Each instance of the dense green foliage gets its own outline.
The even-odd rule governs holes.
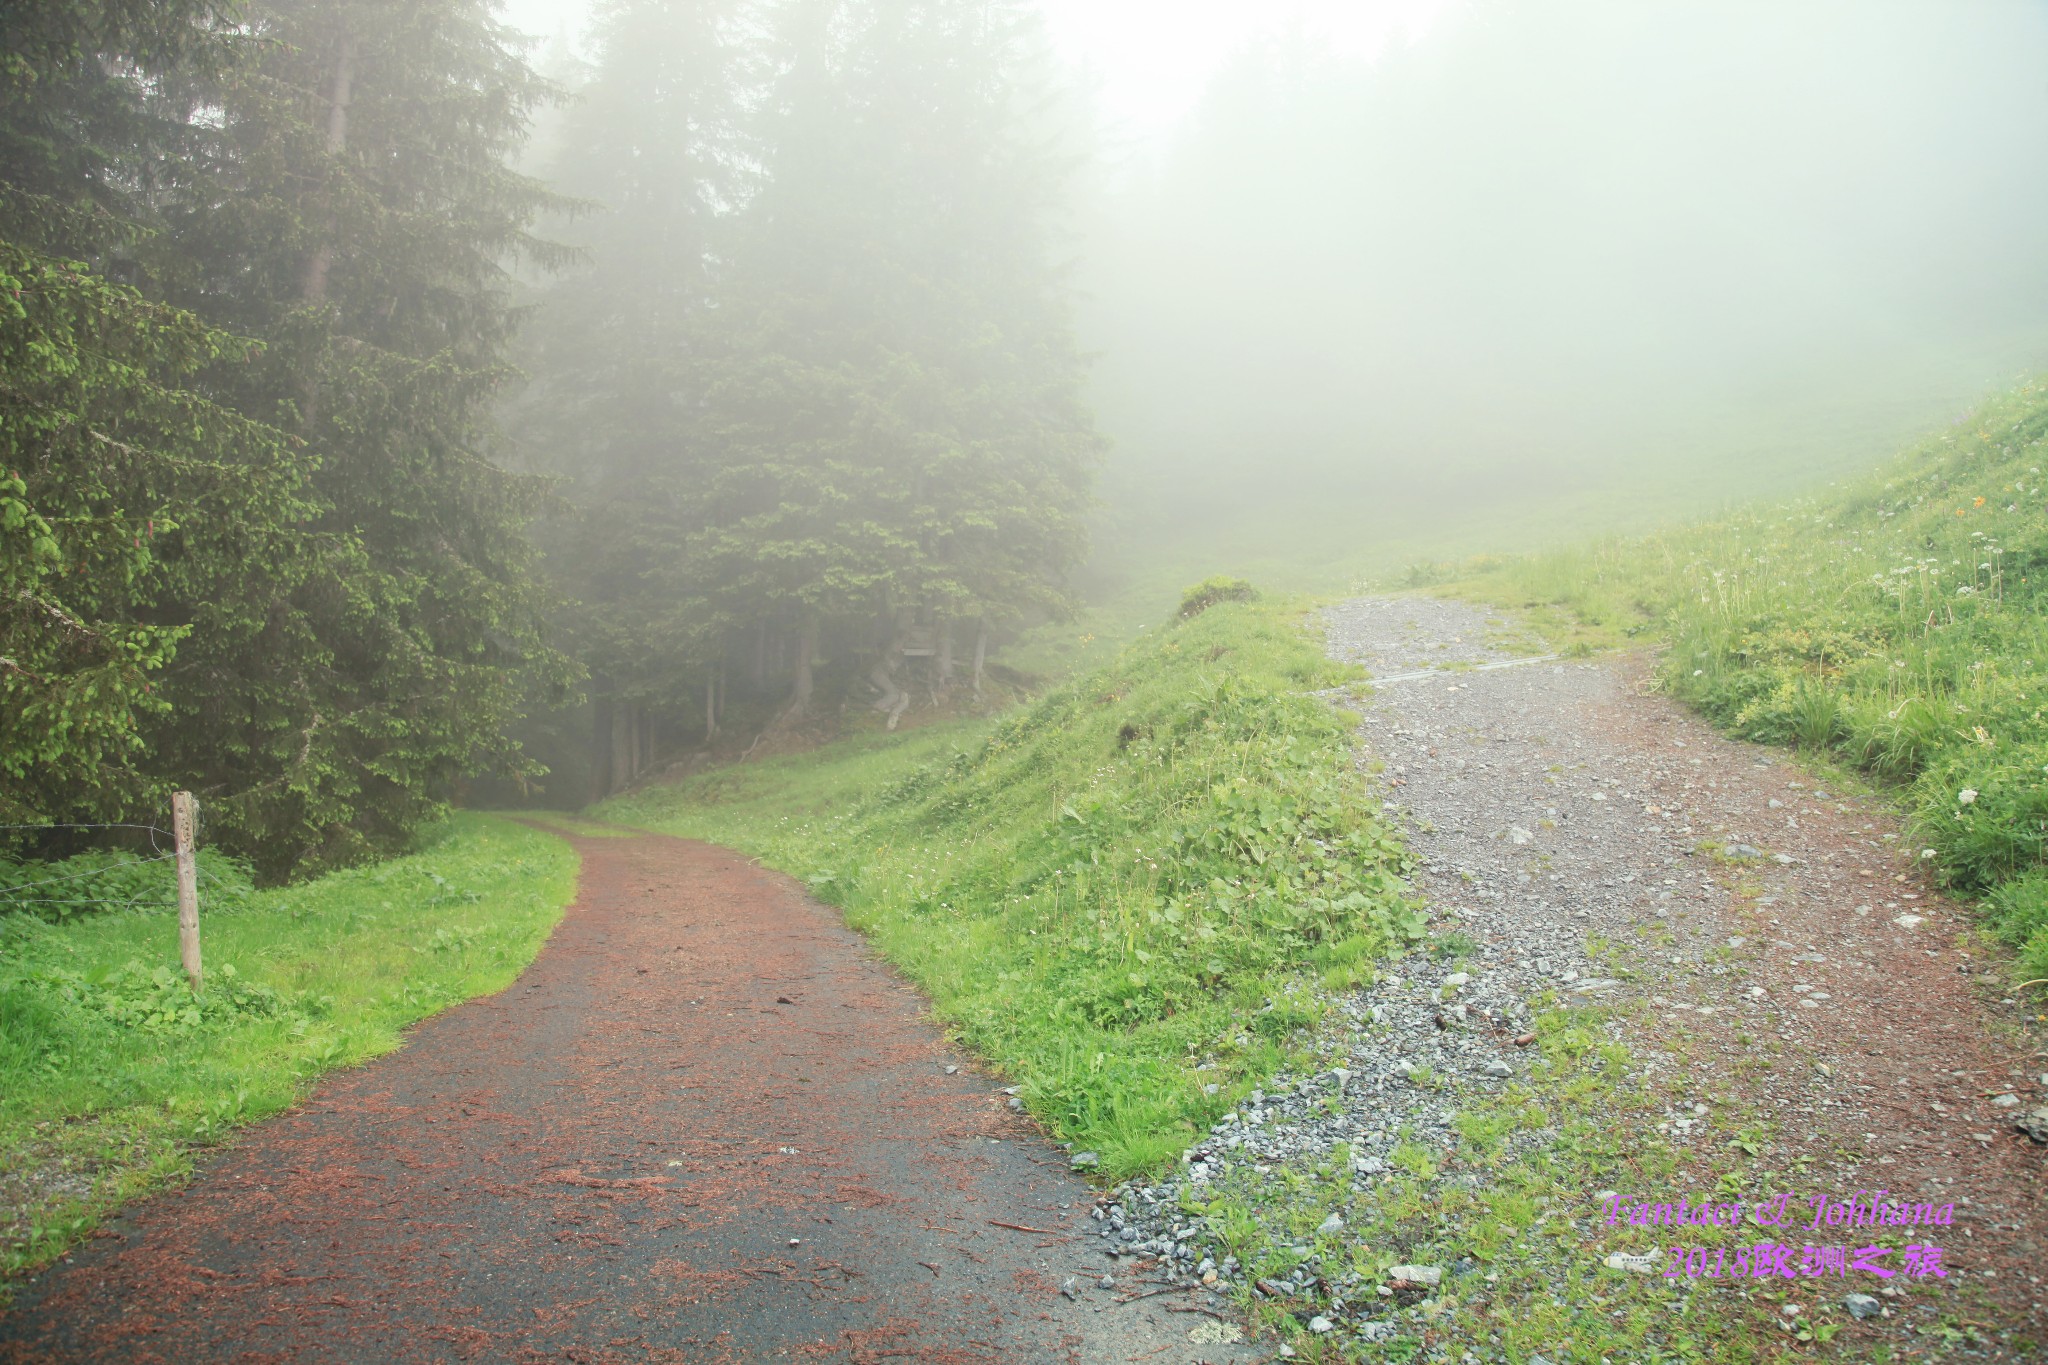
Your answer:
[[[535,325],[529,415],[536,460],[574,478],[585,515],[557,553],[606,703],[635,729],[654,711],[669,732],[715,730],[725,688],[802,713],[825,661],[835,690],[899,713],[911,675],[940,691],[989,630],[1067,610],[1066,574],[1079,560],[1089,477],[1100,445],[1080,399],[1082,374],[1053,236],[1062,193],[1058,165],[1031,128],[1037,55],[1027,6],[942,0],[837,0],[773,5],[624,3],[607,12],[586,100],[567,118],[558,176],[565,190],[601,208],[567,233],[587,246],[589,264],[550,291]],[[645,746],[636,735],[600,788],[631,780]]]
[[[1346,720],[1313,692],[1347,677],[1276,608],[1225,603],[1130,646],[1110,667],[1066,685],[984,730],[931,729],[890,750],[860,747],[721,774],[619,800],[602,809],[613,817],[731,843],[805,878],[926,990],[943,1018],[1016,1081],[1027,1104],[1058,1134],[1100,1154],[1106,1169],[1125,1172],[1161,1160],[1230,1104],[1235,1081],[1262,1079],[1311,1010],[1288,986],[1306,964],[1343,977],[1419,929],[1404,884],[1405,855],[1349,759]]]
[[[0,807],[14,824],[118,819],[156,812],[171,787],[201,795],[210,835],[273,879],[399,850],[472,773],[532,771],[505,730],[532,694],[562,693],[574,669],[542,639],[546,607],[523,527],[541,508],[541,485],[502,472],[482,452],[513,320],[506,263],[521,252],[549,256],[525,231],[550,195],[506,166],[546,90],[507,44],[483,0],[269,0],[141,6],[110,2],[8,10],[11,50],[0,83],[0,199],[17,242],[0,262],[18,299],[0,318],[5,475],[4,721],[0,721]],[[29,833],[5,843],[47,852],[62,838]]]
[[[143,906],[63,919],[0,912],[0,1168],[15,1178],[0,1181],[0,1267],[40,1263],[77,1239],[98,1216],[188,1168],[190,1149],[293,1104],[321,1072],[395,1049],[408,1025],[462,999],[502,989],[534,957],[573,893],[575,857],[563,841],[518,826],[478,817],[459,817],[412,857],[330,875],[290,889],[257,891],[230,864],[207,860],[202,931],[208,969],[208,992],[195,1001],[177,970],[177,930],[162,864],[89,879],[99,894],[134,893]],[[41,877],[75,875],[97,864],[92,858],[34,870]],[[21,870],[0,865],[0,906]]]
[[[5,374],[5,420],[0,422],[0,822],[19,823],[51,816],[115,819],[162,807],[165,788],[142,734],[175,704],[157,685],[165,666],[208,615],[245,611],[303,575],[304,557],[295,533],[308,514],[305,457],[289,438],[218,404],[193,387],[200,372],[246,364],[251,346],[68,263],[0,242],[0,372]],[[267,565],[271,581],[251,580],[251,563]]]
[[[1658,629],[1671,639],[1661,673],[1668,689],[1746,738],[1811,748],[1902,788],[1926,853],[1946,882],[1969,894],[1989,893],[1995,921],[2020,948],[2031,976],[2048,975],[2048,913],[2041,889],[2048,866],[2048,480],[2048,389],[2034,382],[1987,404],[1873,476],[1811,498],[1648,539],[1565,552],[1491,568],[1463,589],[1529,605],[1561,605],[1586,622],[1611,630]]]

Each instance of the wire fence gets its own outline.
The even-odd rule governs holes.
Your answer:
[[[152,854],[25,882],[9,882],[0,871],[0,911],[32,907],[57,910],[65,917],[88,908],[126,908],[175,909],[174,890],[167,885],[163,893],[122,896],[96,896],[84,894],[96,880],[134,869],[172,861],[178,856],[162,842],[174,839],[171,832],[153,824],[55,822],[51,823],[0,823],[0,832],[136,831],[147,834]],[[58,887],[68,888],[59,894],[38,896],[23,893]],[[207,868],[198,869],[217,884],[226,885]]]

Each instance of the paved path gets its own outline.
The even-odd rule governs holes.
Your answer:
[[[504,994],[464,1004],[420,1026],[402,1051],[326,1081],[303,1108],[263,1126],[212,1163],[191,1187],[146,1201],[27,1288],[0,1324],[0,1361],[575,1361],[1236,1361],[1234,1348],[1189,1345],[1190,1327],[1209,1321],[1165,1295],[1125,1303],[1137,1266],[1110,1268],[1087,1229],[1094,1196],[1034,1128],[1005,1109],[995,1082],[959,1057],[924,1016],[922,1001],[795,884],[718,847],[648,836],[583,839],[580,897],[534,965]]]

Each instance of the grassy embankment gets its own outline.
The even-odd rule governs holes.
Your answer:
[[[802,878],[927,992],[940,1018],[1006,1074],[1035,1116],[1113,1175],[1148,1168],[1178,1153],[1249,1085],[1270,1075],[1317,1017],[1302,972],[1346,981],[1417,928],[1402,879],[1405,854],[1348,758],[1349,724],[1318,692],[1350,679],[1279,607],[1227,600],[1141,637],[1110,664],[996,721],[931,727],[899,740],[854,739],[815,754],[723,771],[608,803],[600,815],[737,847]]]
[[[1791,745],[1867,775],[1906,805],[1924,859],[1959,893],[1983,897],[1990,928],[2016,950],[2025,977],[2048,976],[2048,561],[2048,386],[2038,381],[2003,395],[1866,479],[1831,487],[1822,494],[1669,533],[1465,568],[1447,590],[1537,612],[1561,636],[1594,645],[1640,635],[1669,640],[1660,673],[1664,687],[1733,732],[1754,740]]]
[[[94,855],[42,867],[0,866],[0,1270],[15,1272],[48,1262],[115,1208],[188,1172],[193,1152],[297,1101],[320,1073],[395,1049],[405,1027],[456,1002],[502,989],[532,960],[573,894],[576,859],[563,841],[498,819],[460,815],[415,855],[286,888],[255,891],[234,864],[202,854],[202,934],[208,989],[195,1005],[179,970],[168,863],[103,871],[124,858]],[[57,890],[66,898],[141,901],[142,906],[47,917]],[[21,884],[66,876],[78,879],[30,891]]]

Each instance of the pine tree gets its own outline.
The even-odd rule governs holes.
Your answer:
[[[572,615],[574,637],[592,673],[597,714],[596,793],[600,796],[633,779],[646,755],[653,717],[691,712],[701,695],[706,729],[714,727],[726,629],[688,574],[677,572],[688,529],[677,520],[690,503],[674,493],[692,482],[704,437],[700,414],[710,373],[706,316],[717,291],[718,238],[728,208],[748,191],[745,158],[736,119],[746,72],[747,14],[735,0],[620,0],[600,17],[591,79],[563,122],[553,184],[586,208],[562,233],[584,257],[545,292],[523,359],[537,378],[513,411],[530,461],[567,479],[580,514],[552,528],[550,564],[566,591],[583,603]]]
[[[231,614],[247,605],[252,567],[273,582],[296,583],[308,569],[298,527],[310,514],[303,454],[285,434],[223,408],[192,386],[205,371],[247,363],[252,344],[206,328],[190,316],[98,278],[81,266],[0,242],[0,632],[0,824],[122,820],[161,814],[169,783],[151,780],[141,733],[170,710],[159,684],[196,622],[174,604],[204,602],[206,612]],[[46,845],[30,832],[0,837],[0,849],[37,851]]]
[[[531,109],[548,95],[479,0],[252,0],[244,9],[252,55],[200,91],[213,116],[195,125],[193,155],[170,167],[161,207],[176,265],[161,280],[174,299],[210,321],[267,342],[262,364],[214,376],[235,407],[299,435],[314,457],[320,514],[308,537],[316,562],[303,581],[281,583],[263,611],[199,620],[165,676],[170,712],[146,732],[151,763],[210,796],[216,836],[253,857],[268,876],[334,864],[397,848],[473,773],[530,769],[504,731],[530,690],[566,686],[571,669],[542,636],[546,609],[523,528],[543,505],[543,486],[505,472],[484,457],[486,407],[509,372],[502,359],[515,322],[505,261],[517,253],[553,259],[527,227],[552,200],[544,187],[507,169]]]
[[[219,72],[238,54],[241,35],[232,22],[233,0],[64,0],[60,3],[0,4],[0,235],[32,247],[76,258],[96,245],[125,240],[146,212],[154,167],[183,149],[188,131],[188,106],[179,96],[193,73]]]
[[[738,355],[714,395],[719,458],[704,480],[699,572],[758,614],[794,621],[809,639],[823,626],[868,649],[880,706],[902,709],[893,669],[912,632],[949,638],[954,625],[1064,609],[1063,576],[1079,558],[1090,471],[1101,446],[1079,399],[1082,371],[1051,246],[1061,189],[1054,157],[1029,139],[1034,27],[1023,5],[952,0],[796,0],[781,11],[780,76],[765,107],[762,190],[747,204],[723,314]],[[800,708],[809,684],[800,676],[793,699]]]

